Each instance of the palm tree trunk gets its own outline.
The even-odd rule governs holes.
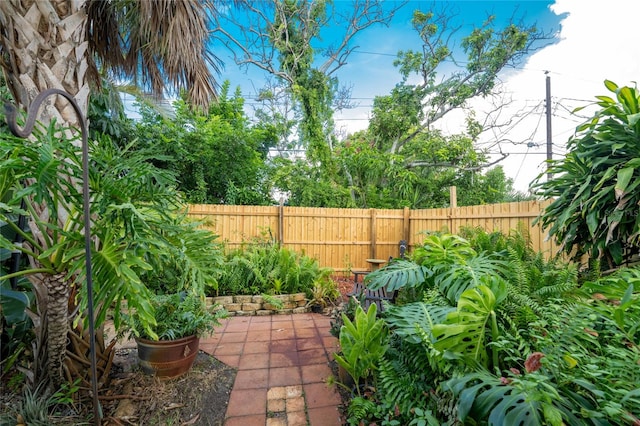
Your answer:
[[[88,42],[86,38],[87,17],[84,6],[86,0],[1,0],[0,5],[0,35],[6,50],[1,52],[3,57],[0,61],[6,72],[7,83],[16,102],[24,109],[30,104],[38,93],[48,88],[58,88],[66,91],[73,95],[86,115],[89,91],[86,75],[88,67]],[[39,118],[45,123],[54,118],[61,124],[77,124],[78,120],[72,107],[63,98],[58,98],[56,102],[45,107]]]
[[[66,274],[62,273],[54,275],[45,275],[44,278],[47,290],[47,316],[46,320],[47,336],[45,347],[47,372],[52,383],[54,389],[58,389],[64,380],[63,366],[65,361],[68,335],[69,329],[69,311],[68,307],[69,299],[69,286],[65,279]]]

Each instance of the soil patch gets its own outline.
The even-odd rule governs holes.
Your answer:
[[[236,370],[203,352],[199,352],[190,371],[178,378],[162,380],[142,372],[138,365],[137,349],[120,349],[116,351],[108,387],[100,395],[104,426],[143,425],[177,425],[216,426],[223,425],[230,394],[235,380]],[[92,425],[92,400],[85,396],[71,406],[58,407],[53,414],[44,409],[43,415],[47,417],[46,424],[55,425]],[[23,424],[20,413],[24,412],[25,402],[21,393],[12,392],[4,382],[0,388],[0,425]]]
[[[117,351],[112,381],[107,392],[102,398],[104,417],[103,425],[192,425],[211,426],[223,424],[226,410],[237,371],[204,352],[199,352],[190,371],[184,375],[174,379],[160,380],[156,377],[144,374],[137,365],[137,349],[123,349]]]

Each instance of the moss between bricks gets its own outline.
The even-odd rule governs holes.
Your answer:
[[[260,316],[279,314],[296,314],[310,312],[307,306],[307,299],[305,293],[297,293],[293,294],[275,295],[274,297],[282,302],[282,306],[280,309],[266,302],[262,296],[241,295],[231,296],[207,297],[206,300],[207,306],[211,306],[217,304],[228,312],[230,316],[251,316],[255,315]]]

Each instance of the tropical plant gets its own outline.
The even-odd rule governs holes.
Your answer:
[[[55,393],[49,390],[41,383],[33,389],[25,388],[22,393],[22,397],[18,405],[12,408],[11,412],[0,414],[0,423],[5,424],[25,424],[37,426],[47,426],[72,419],[77,412],[73,408],[74,394],[78,392],[79,388],[77,383],[69,384],[64,384]]]
[[[207,307],[203,299],[193,293],[181,292],[170,294],[153,296],[151,300],[154,312],[154,320],[152,324],[148,324],[144,318],[140,318],[135,311],[126,317],[126,329],[132,336],[153,340],[173,340],[194,335],[200,337],[207,333],[212,333],[215,326],[220,325],[219,321],[226,313],[222,310]]]
[[[319,306],[322,308],[326,308],[330,304],[335,302],[340,297],[340,293],[335,282],[331,279],[325,279],[316,281],[310,291],[311,296],[307,303],[307,306]]]
[[[331,280],[331,269],[320,267],[317,260],[281,246],[271,239],[265,237],[246,242],[242,247],[227,254],[217,291],[210,293],[218,295],[258,294],[265,293],[272,294],[305,292],[309,297],[313,297],[312,290],[316,285],[320,286],[325,290],[329,297],[337,296],[335,283]]]
[[[608,281],[588,283],[593,300],[567,304],[552,301],[544,308],[554,313],[529,324],[532,338],[530,343],[535,349],[522,364],[511,359],[512,367],[495,376],[483,370],[456,376],[443,384],[443,388],[453,393],[458,401],[458,421],[482,421],[487,419],[497,425],[524,424],[590,424],[595,425],[618,424],[632,424],[638,421],[637,414],[640,407],[640,396],[637,389],[637,382],[640,372],[640,351],[637,344],[637,332],[631,341],[627,331],[637,329],[638,311],[633,307],[638,303],[638,288],[630,290],[626,283],[629,278],[633,287],[637,287],[638,270],[623,270],[618,277],[611,277]],[[615,311],[619,304],[610,302],[602,293],[593,292],[595,288],[604,289],[607,283],[615,284],[613,292],[625,299],[628,322]]]
[[[73,96],[79,93],[79,104],[85,116],[90,82],[99,85],[101,75],[97,71],[97,66],[131,78],[161,97],[168,82],[175,89],[182,88],[189,91],[189,97],[195,104],[206,106],[215,95],[216,83],[212,73],[218,70],[219,60],[205,49],[208,38],[208,19],[218,11],[212,3],[174,0],[164,3],[153,3],[118,1],[107,2],[92,0],[82,4],[71,3],[63,6],[47,0],[42,5],[49,13],[33,13],[33,5],[9,2],[0,3],[0,16],[3,37],[0,42],[2,53],[12,59],[2,62],[15,101],[20,105],[29,105],[37,93],[51,87],[63,87]],[[62,107],[54,114],[62,125],[77,122],[72,110]],[[19,67],[19,58],[46,57],[51,58],[46,62],[33,62],[33,67]],[[44,54],[59,50],[71,53],[76,60],[68,61],[58,56]],[[36,78],[45,72],[49,79]],[[43,37],[46,33],[51,37],[47,43]],[[64,26],[59,26],[58,22],[66,22]],[[76,76],[69,80],[68,75]]]
[[[222,256],[213,234],[198,228],[196,223],[186,222],[179,194],[175,191],[174,176],[151,165],[149,152],[118,148],[105,136],[91,144],[92,156],[89,173],[93,196],[91,205],[93,246],[92,263],[96,304],[96,328],[101,325],[113,303],[118,307],[122,301],[150,322],[154,319],[152,309],[148,301],[151,291],[140,278],[146,273],[163,271],[162,265],[169,257],[178,264],[182,280],[176,284],[177,289],[187,288],[200,293],[206,285],[215,287],[215,279]],[[79,149],[70,141],[50,127],[35,143],[8,136],[2,138],[0,160],[5,176],[0,199],[5,200],[0,218],[13,232],[24,240],[24,244],[14,244],[15,239],[0,235],[0,247],[9,250],[17,250],[32,259],[31,265],[8,275],[4,279],[28,277],[34,290],[36,307],[28,312],[35,321],[34,360],[29,377],[36,383],[50,375],[52,380],[61,380],[69,329],[73,320],[78,324],[87,308],[84,261],[84,231],[81,196],[73,182],[81,177]],[[32,225],[26,229],[18,227],[15,218],[20,215],[27,217]],[[50,212],[44,221],[40,216],[43,206]],[[116,327],[120,325],[119,309],[114,315]],[[79,310],[68,311],[69,301]],[[26,188],[22,182],[33,182]]]
[[[606,421],[614,417],[632,419],[637,397],[627,379],[620,376],[618,372],[622,363],[633,364],[639,355],[635,345],[624,346],[620,341],[633,342],[637,337],[635,301],[627,282],[635,283],[634,273],[612,279],[610,294],[598,290],[608,287],[604,282],[595,287],[591,284],[584,287],[605,303],[601,307],[580,303],[576,268],[564,265],[558,260],[547,260],[532,250],[527,237],[515,231],[506,236],[496,233],[490,235],[476,230],[467,232],[476,247],[488,250],[478,254],[464,238],[443,234],[429,235],[424,245],[412,253],[412,259],[419,259],[430,273],[420,285],[423,300],[387,308],[384,317],[396,342],[379,363],[375,375],[377,393],[366,398],[374,402],[375,410],[357,410],[365,421],[408,422],[414,409],[437,418],[441,423],[453,424],[457,421],[499,424],[579,424],[587,419],[598,425],[596,411],[607,410]],[[426,401],[415,401],[404,390],[411,389],[418,392],[420,381],[434,384]],[[375,282],[418,288],[410,279],[390,280],[383,267],[375,278]],[[619,382],[622,386],[618,393],[607,384]],[[616,305],[608,300],[620,300],[621,311],[614,313]],[[601,338],[596,338],[605,322],[609,324]],[[604,374],[612,378],[603,383],[597,377]],[[412,360],[399,366],[395,363],[404,358]],[[623,330],[616,339],[613,334],[619,326]],[[390,275],[403,276],[392,269]],[[399,403],[391,406],[389,397]],[[636,380],[634,370],[629,380]]]
[[[557,426],[564,424],[561,412],[558,406],[561,398],[557,390],[548,381],[547,377],[532,372],[523,377],[519,376],[501,380],[497,377],[482,372],[465,375],[459,378],[453,378],[442,386],[446,389],[451,390],[458,398],[458,411],[457,418],[463,423],[470,418],[479,419],[487,419],[491,424],[504,426],[516,424],[525,425],[534,425],[545,424]]]
[[[621,87],[606,79],[605,86],[615,97],[595,96],[599,100],[595,104],[600,107],[590,120],[576,128],[576,133],[567,143],[568,153],[561,159],[552,161],[547,171],[553,178],[543,182],[543,174],[531,186],[540,197],[554,200],[537,219],[558,243],[563,251],[578,260],[584,253],[596,260],[602,260],[609,269],[622,264],[636,254],[640,238],[640,217],[637,213],[637,205],[640,200],[640,147],[637,142],[640,137],[640,90],[626,86]]]
[[[395,421],[399,424],[426,424],[433,425],[440,424],[433,415],[436,405],[433,398],[425,398],[426,395],[433,395],[439,378],[430,365],[428,358],[423,355],[425,349],[422,345],[411,343],[401,338],[392,336],[389,349],[378,364],[375,399],[376,404],[380,407],[379,412],[383,413],[382,418],[387,421]],[[417,421],[423,419],[422,423]]]
[[[344,368],[353,379],[355,383],[358,395],[361,396],[361,391],[359,385],[361,379],[366,379],[377,367],[377,363],[388,347],[387,338],[387,329],[383,320],[376,317],[377,311],[376,304],[371,304],[366,313],[360,305],[356,309],[354,321],[350,320],[343,312],[342,316],[343,324],[340,331],[340,353],[335,353],[334,357],[337,363]]]
[[[30,344],[33,340],[33,325],[27,313],[27,309],[33,306],[33,294],[31,286],[26,279],[17,280],[16,289],[12,288],[9,280],[0,280],[0,319],[1,323],[0,350],[1,367],[0,372],[0,378],[6,380],[6,374],[17,373],[14,368],[30,349]],[[8,275],[1,265],[0,270],[4,275]]]

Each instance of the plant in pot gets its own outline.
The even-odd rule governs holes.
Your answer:
[[[202,298],[194,293],[182,292],[164,295],[156,295],[150,300],[154,313],[154,322],[150,324],[143,322],[135,312],[129,316],[130,332],[135,338],[138,348],[138,355],[142,370],[148,374],[154,374],[159,377],[168,378],[180,376],[190,369],[198,352],[200,337],[208,333],[212,333],[215,326],[220,324],[219,320],[224,314],[223,310],[208,308]]]
[[[153,239],[148,239],[141,269],[136,271],[146,288],[154,293],[142,309],[128,304],[128,314],[123,314],[124,324],[119,334],[128,332],[135,338],[138,346],[138,357],[143,370],[159,377],[176,377],[188,371],[197,355],[200,336],[213,332],[213,328],[226,313],[222,310],[208,309],[205,303],[205,294],[209,287],[216,288],[223,256],[220,245],[215,242],[216,236],[180,216],[166,219]]]

